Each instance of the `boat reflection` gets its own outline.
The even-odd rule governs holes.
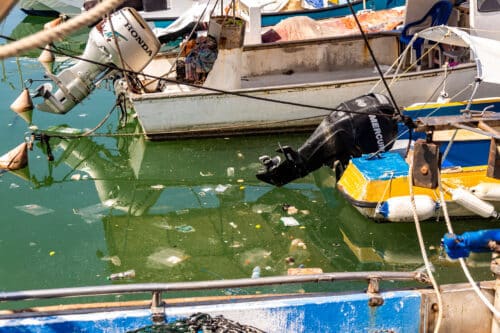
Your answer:
[[[90,179],[95,187],[99,201],[92,205],[74,209],[75,218],[88,223],[102,223],[107,248],[98,250],[96,255],[101,259],[109,262],[108,274],[134,269],[137,273],[134,282],[177,281],[240,278],[250,277],[254,268],[259,265],[261,276],[286,275],[289,268],[320,268],[325,272],[371,270],[411,270],[423,265],[413,224],[377,224],[363,217],[344,200],[334,187],[335,175],[327,168],[323,168],[305,178],[281,188],[272,187],[256,179],[258,157],[265,148],[275,144],[276,138],[266,137],[150,142],[139,136],[126,136],[107,138],[51,139],[55,156],[54,170],[70,168],[65,177],[74,181],[70,184],[84,186]],[[440,238],[446,230],[442,223],[427,223],[422,230],[434,265],[444,265],[439,256]],[[299,225],[286,227],[282,217],[292,217]],[[301,142],[304,137],[298,136],[286,139]]]
[[[93,180],[100,202],[93,205],[75,209],[74,213],[87,223],[102,223],[107,249],[98,251],[98,256],[110,262],[110,272],[132,269],[136,270],[136,281],[179,281],[250,277],[255,266],[260,266],[262,276],[286,274],[290,267],[320,267],[325,271],[336,271],[335,266],[313,245],[308,244],[308,228],[323,215],[328,217],[321,195],[312,177],[283,189],[277,189],[260,182],[254,177],[259,165],[257,158],[265,145],[269,145],[272,138],[205,140],[202,145],[197,141],[148,142],[141,136],[123,136],[115,139],[98,140],[90,138],[51,140],[55,157],[56,170],[68,165],[71,169],[66,178],[80,181]],[[286,227],[280,219],[289,215],[283,208],[284,204],[294,205],[300,210],[294,217],[300,225],[292,227]]]

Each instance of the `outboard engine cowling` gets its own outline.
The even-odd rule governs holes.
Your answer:
[[[256,175],[258,179],[273,185],[281,186],[306,175],[324,165],[332,167],[334,162],[338,161],[345,167],[351,157],[390,149],[398,131],[397,122],[395,118],[396,111],[386,96],[379,94],[367,94],[340,104],[335,110],[323,120],[313,133],[297,151],[288,146],[280,147],[276,150],[285,156],[282,162],[280,156],[270,157],[266,155],[259,158],[265,168]]]
[[[108,65],[137,72],[141,71],[153,58],[159,50],[161,45],[143,18],[132,8],[124,8],[110,15],[110,19],[105,19],[98,23],[90,32],[87,44],[81,60],[77,61],[75,65],[64,70],[56,76],[50,76],[60,89],[53,94],[51,93],[52,85],[44,84],[37,89],[37,96],[42,96],[45,101],[36,107],[43,111],[61,114],[66,113],[90,94],[95,87],[95,83],[100,73],[110,73]]]

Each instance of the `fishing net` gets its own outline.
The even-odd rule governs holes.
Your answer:
[[[226,318],[220,315],[218,316],[212,317],[208,314],[204,313],[196,313],[187,318],[181,319],[173,322],[148,326],[131,331],[127,333],[172,333],[176,332],[217,333],[265,333],[264,331],[248,325],[244,325]]]

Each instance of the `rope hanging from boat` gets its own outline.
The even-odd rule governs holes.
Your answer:
[[[422,234],[419,218],[417,213],[414,193],[413,188],[413,176],[412,178],[414,164],[412,159],[409,165],[408,178],[410,198],[410,204],[415,224],[416,231],[419,245],[421,252],[422,257],[424,261],[426,271],[432,284],[434,291],[435,289],[436,296],[438,303],[438,317],[434,329],[434,333],[438,333],[440,328],[443,315],[443,304],[441,294],[437,283],[432,272],[431,265],[428,258]]]
[[[0,49],[0,59],[4,59],[10,57],[15,56],[34,48],[41,48],[48,44],[61,39],[80,28],[88,26],[108,13],[124,2],[124,0],[105,0],[98,4],[87,12],[81,14],[76,17],[61,24],[55,27],[45,30],[36,33],[15,42],[1,46]]]
[[[490,301],[486,298],[477,285],[472,276],[465,262],[464,258],[458,258],[459,262],[464,273],[469,283],[474,291],[478,296],[483,303],[492,313],[496,321],[500,321],[500,313]],[[437,174],[438,180],[438,184],[439,194],[441,202],[440,202],[443,212],[448,233],[454,234],[446,203],[444,196],[444,191],[441,179],[441,174],[439,171]],[[448,149],[451,145],[453,141],[451,141],[447,148]]]

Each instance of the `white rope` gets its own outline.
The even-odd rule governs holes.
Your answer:
[[[435,291],[438,305],[438,317],[434,329],[434,333],[438,333],[440,328],[443,315],[443,304],[441,294],[437,283],[432,272],[430,263],[427,255],[423,238],[419,219],[418,215],[416,211],[416,206],[414,198],[413,183],[412,175],[413,169],[413,160],[409,166],[408,177],[410,197],[412,214],[413,214],[416,230],[417,236],[422,257],[425,265],[426,271],[431,281],[434,291]]]
[[[494,306],[485,296],[479,288],[473,278],[463,258],[459,258],[460,265],[469,283],[477,295],[486,307],[493,313],[495,320],[500,321],[500,313]],[[441,200],[441,206],[443,209],[444,216],[448,233],[454,234],[449,215],[446,202],[444,198],[444,191],[442,186],[441,177],[440,173],[438,173],[439,192]]]
[[[105,0],[98,4],[90,10],[55,27],[35,33],[20,40],[10,43],[0,47],[0,59],[3,59],[21,54],[29,50],[36,48],[41,48],[57,40],[60,40],[71,33],[83,27],[85,27],[93,23],[123,3],[124,0]]]

